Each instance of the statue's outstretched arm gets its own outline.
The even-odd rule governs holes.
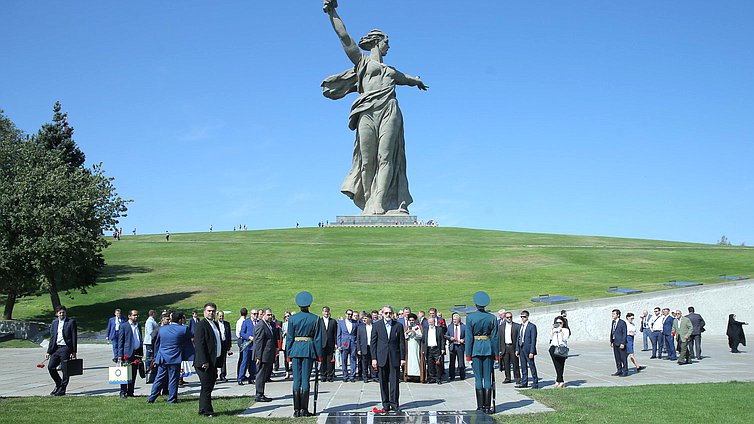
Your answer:
[[[336,11],[337,4],[337,0],[325,0],[323,10],[329,15],[332,26],[339,38],[347,55],[354,65],[358,64],[361,59],[361,53],[358,47],[347,31],[343,22]]]
[[[429,87],[424,84],[420,77],[414,77],[403,73],[399,71],[395,70],[394,79],[398,85],[416,86],[421,90],[427,90]]]

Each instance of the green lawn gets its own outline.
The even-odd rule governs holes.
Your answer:
[[[0,342],[0,348],[42,348],[38,345],[28,340],[20,339],[14,339],[6,341]]]
[[[556,412],[498,417],[499,422],[515,424],[520,423],[616,423],[676,421],[686,423],[754,423],[754,408],[750,408],[750,400],[754,394],[754,383],[730,382],[722,383],[632,386],[628,387],[563,389],[529,391],[525,394],[553,408]],[[675,415],[676,419],[670,418],[667,414]]]
[[[399,308],[407,304],[425,310],[432,306],[445,311],[457,304],[469,304],[474,291],[487,290],[492,298],[491,309],[532,307],[531,298],[543,293],[566,295],[586,299],[612,296],[605,291],[611,286],[631,287],[648,291],[668,289],[661,284],[672,279],[719,283],[719,275],[754,275],[754,249],[647,240],[520,233],[452,228],[307,228],[299,229],[236,232],[173,234],[169,243],[161,235],[127,236],[106,250],[107,267],[98,285],[84,295],[76,292],[62,298],[71,315],[77,318],[83,331],[102,330],[115,308],[146,310],[172,306],[187,310],[200,307],[207,301],[216,302],[221,309],[233,312],[227,319],[234,321],[241,306],[270,306],[279,314],[293,308],[294,293],[306,289],[314,294],[316,312],[324,304],[332,306],[337,317],[347,308],[374,310],[387,302]],[[52,318],[49,296],[22,298],[14,313],[14,318],[48,321]]]
[[[627,387],[531,390],[525,394],[557,410],[555,412],[521,415],[499,415],[495,418],[502,423],[629,423],[638,420],[657,420],[657,413],[678,414],[683,418],[678,420],[685,423],[754,423],[754,408],[747,406],[754,393],[754,383],[729,382],[723,383],[635,386]],[[143,397],[121,400],[113,396],[71,396],[66,398],[46,397],[0,398],[0,422],[29,423],[63,422],[68,423],[98,423],[112,421],[113,417],[127,417],[128,424],[175,422],[197,422],[197,397],[182,396],[177,404],[172,405],[160,400],[155,405],[147,405]],[[236,416],[253,403],[251,397],[213,399],[213,404],[219,415],[212,422],[256,423],[267,422],[315,424],[316,418],[298,419],[279,419],[241,418]],[[647,409],[647,405],[653,401],[656,407]],[[647,415],[650,410],[656,413]]]

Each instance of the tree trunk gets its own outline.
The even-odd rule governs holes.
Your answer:
[[[15,293],[13,294],[8,294],[7,297],[3,315],[3,319],[6,320],[10,320],[12,319],[12,315],[13,309],[15,305],[17,295]]]
[[[49,280],[49,291],[51,298],[52,305],[54,310],[59,306],[61,305],[61,302],[59,294],[56,285],[54,277],[50,279]]]

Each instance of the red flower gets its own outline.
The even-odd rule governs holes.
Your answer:
[[[38,364],[35,366],[38,368],[45,368],[45,365],[42,363]]]
[[[124,360],[128,360],[129,358],[129,356],[124,356],[123,358]]]
[[[385,410],[383,409],[378,409],[377,407],[373,407],[373,408],[372,412],[375,413],[385,413]]]
[[[348,343],[344,343],[343,346],[344,347],[348,347]]]

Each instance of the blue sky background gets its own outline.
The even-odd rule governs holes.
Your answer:
[[[754,244],[754,1],[533,1],[341,0],[339,11],[354,39],[377,27],[389,33],[391,49],[384,61],[406,73],[420,76],[430,88],[427,92],[400,86],[397,95],[405,118],[408,175],[413,198],[412,213],[447,226],[523,231],[715,242],[724,234],[735,244]],[[320,81],[350,65],[318,1],[32,1],[8,0],[0,14],[0,109],[29,134],[51,119],[53,102],[60,100],[89,163],[103,162],[122,196],[135,200],[122,224],[126,234],[136,227],[143,233],[224,230],[243,223],[251,229],[308,226],[360,211],[338,189],[351,164],[354,133],[346,125],[353,94],[336,102],[321,96]]]

